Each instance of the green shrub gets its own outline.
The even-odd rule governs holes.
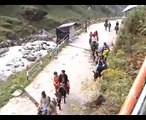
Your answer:
[[[1,27],[12,29],[13,28],[12,24],[4,22],[5,23],[0,24],[0,26],[3,26]]]

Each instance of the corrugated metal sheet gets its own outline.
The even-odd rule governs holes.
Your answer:
[[[76,24],[76,22],[71,22],[73,23],[69,23],[63,24],[57,28],[68,27],[72,26]]]
[[[139,5],[129,5],[121,12],[125,12],[138,6]]]

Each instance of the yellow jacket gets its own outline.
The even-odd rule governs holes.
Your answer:
[[[102,55],[105,57],[107,57],[110,51],[107,49],[105,50],[104,50]]]

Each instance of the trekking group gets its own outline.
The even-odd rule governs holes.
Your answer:
[[[106,31],[108,27],[108,29],[109,33],[111,30],[111,24],[106,18],[104,25]],[[114,30],[115,28],[116,34],[117,34],[119,30],[119,22],[117,20]]]
[[[68,76],[65,72],[65,70],[62,70],[60,76],[56,71],[53,73],[54,77],[54,82],[55,94],[55,98],[51,99],[50,97],[46,95],[45,91],[42,91],[41,95],[41,99],[40,104],[38,108],[38,115],[57,115],[57,107],[58,105],[60,111],[61,109],[62,97],[64,101],[65,104],[66,102],[66,95],[69,94],[70,86]],[[101,74],[103,70],[107,69],[107,58],[109,54],[110,50],[109,46],[104,42],[102,47],[103,48],[99,49],[99,36],[98,31],[93,32],[95,33],[90,32],[89,39],[89,45],[90,45],[93,57],[93,60],[96,64],[95,71],[93,71],[94,75],[94,80],[98,79],[97,78],[102,76],[102,74]],[[108,28],[110,33],[111,23],[106,19],[104,26],[106,31],[108,26]],[[116,25],[115,30],[119,29],[119,24],[117,21]],[[117,34],[117,31],[116,32]]]
[[[92,35],[92,32],[90,32],[89,38],[89,42],[91,49],[93,58],[93,62],[94,60],[96,64],[95,71],[93,71],[94,75],[94,80],[98,79],[97,78],[102,76],[101,74],[103,70],[107,69],[107,58],[109,54],[110,50],[110,49],[106,42],[104,42],[102,47],[103,48],[99,49],[99,45],[98,40],[99,42],[99,36],[97,31],[95,31]],[[104,24],[105,28],[105,30],[107,30],[107,26],[108,28],[110,33],[111,25],[111,23],[106,19]],[[119,24],[117,20],[115,28],[116,32],[117,33],[119,29]]]
[[[44,90],[41,94],[41,99],[40,104],[38,108],[38,115],[57,115],[57,107],[58,105],[60,111],[61,109],[62,98],[64,98],[64,103],[66,103],[66,99],[65,99],[67,94],[69,94],[70,87],[68,77],[66,73],[65,74],[65,70],[62,70],[60,75],[59,76],[57,72],[54,72],[54,79],[55,95],[57,97],[52,99],[52,101],[50,97],[46,95],[46,94]]]

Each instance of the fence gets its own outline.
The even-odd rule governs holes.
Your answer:
[[[30,78],[34,78],[37,74],[37,73],[43,69],[49,62],[50,61],[56,56],[58,55],[58,54],[62,49],[64,47],[68,44],[68,42],[67,38],[65,39],[64,40],[65,36],[61,41],[61,43],[60,44],[56,44],[58,45],[50,52],[45,56],[41,58],[35,63],[31,66],[29,67],[27,66],[26,72],[26,76],[27,80],[30,80]]]

